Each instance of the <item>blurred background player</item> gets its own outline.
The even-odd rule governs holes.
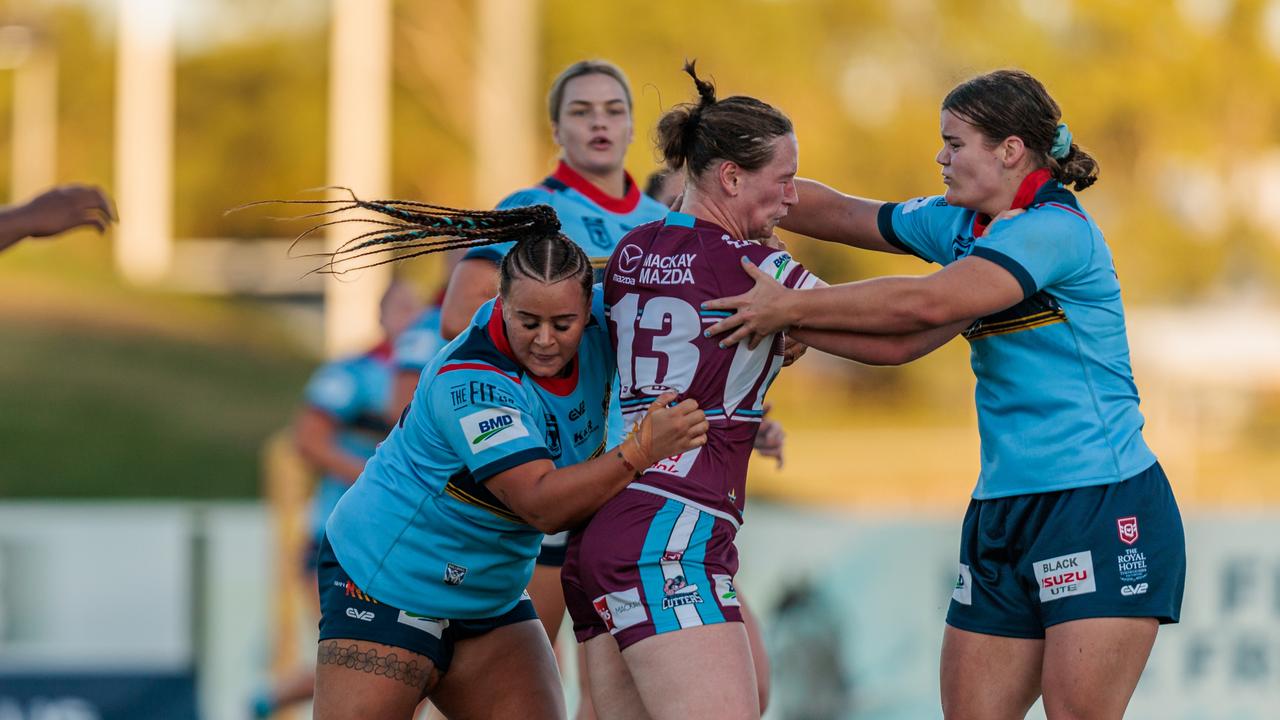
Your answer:
[[[315,587],[316,557],[326,521],[342,496],[356,480],[392,426],[384,419],[392,384],[392,349],[421,310],[421,303],[411,287],[403,281],[393,281],[380,300],[379,322],[384,332],[384,340],[365,353],[325,363],[313,375],[305,389],[305,404],[294,421],[294,442],[299,453],[318,476],[309,514],[307,543],[303,559],[308,589]],[[299,670],[255,699],[253,705],[255,717],[264,718],[313,697],[315,685],[315,672],[313,666]],[[316,595],[307,591],[307,597],[315,602]]]
[[[77,227],[88,226],[103,234],[109,224],[118,220],[108,196],[97,186],[69,184],[52,188],[25,203],[0,209],[0,252],[28,237],[46,237],[56,235]]]
[[[404,332],[393,342],[391,359],[394,373],[390,398],[386,411],[389,422],[394,425],[409,403],[416,388],[421,372],[445,344],[440,330],[441,308],[445,292],[442,288],[427,307],[421,311]]]

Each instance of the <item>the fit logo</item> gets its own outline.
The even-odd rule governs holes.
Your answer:
[[[448,627],[449,623],[447,619],[439,619],[431,618],[414,614],[401,610],[397,618],[397,622],[427,633],[438,639],[442,639],[444,629]]]
[[[364,611],[354,608],[348,607],[345,614],[349,617],[366,622],[370,622],[375,618],[375,614],[371,611]]]
[[[1139,537],[1138,526],[1138,521],[1136,516],[1132,516],[1117,519],[1117,525],[1120,540],[1128,545],[1132,545],[1136,543]]]
[[[952,599],[959,604],[968,605],[972,605],[972,582],[970,566],[964,563],[960,563],[957,577],[953,591]]]
[[[1034,562],[1034,571],[1040,591],[1040,599],[1042,603],[1071,596],[1096,592],[1096,585],[1091,551],[1081,552]]]
[[[463,417],[459,421],[469,448],[474,455],[485,450],[521,437],[527,437],[529,433],[523,424],[521,414],[518,410],[504,408],[500,409],[488,409]]]
[[[1132,596],[1141,595],[1147,593],[1149,587],[1148,583],[1143,582],[1138,584],[1121,586],[1121,596]]]
[[[638,588],[632,588],[625,591],[610,593],[596,598],[593,602],[593,606],[611,634],[615,634],[619,631],[646,621],[648,616],[644,606],[640,599]]]

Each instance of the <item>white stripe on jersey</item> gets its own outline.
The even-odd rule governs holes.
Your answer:
[[[761,374],[771,354],[774,343],[774,336],[771,336],[759,344],[753,351],[746,342],[738,342],[726,379],[723,395],[723,407],[727,417],[732,417],[745,397],[761,378]]]
[[[703,505],[666,490],[647,484],[633,482],[626,486],[627,488],[656,495],[674,500],[721,519],[731,524],[737,530],[741,528],[738,520],[729,514]]]
[[[669,556],[681,557],[688,549],[691,537],[701,513],[694,507],[685,505],[672,530],[665,549]],[[668,561],[662,560],[660,565],[665,581],[671,581],[679,578],[687,584],[684,592],[688,592],[687,585],[693,585],[696,591],[702,590],[686,576],[681,560]],[[697,627],[703,624],[696,608],[696,604],[674,606],[674,611],[681,628]]]

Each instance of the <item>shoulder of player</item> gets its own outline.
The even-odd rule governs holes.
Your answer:
[[[505,197],[498,205],[497,209],[505,209],[550,203],[556,190],[544,184],[552,178],[548,178],[543,184],[518,190]]]
[[[993,230],[998,229],[1008,233],[1019,234],[1030,232],[1041,234],[1049,232],[1058,237],[1089,238],[1093,233],[1093,223],[1085,212],[1074,202],[1068,203],[1058,199],[1050,199],[1032,205],[1022,214],[993,226]]]
[[[650,217],[654,219],[650,222],[662,222],[671,209],[649,196],[642,194],[640,199],[635,209],[631,211],[630,215],[637,216]]]

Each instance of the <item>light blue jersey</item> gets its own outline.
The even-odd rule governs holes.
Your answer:
[[[568,378],[541,379],[527,374],[512,357],[498,307],[492,300],[479,309],[468,331],[449,343],[424,371],[407,414],[382,445],[355,486],[343,498],[330,519],[326,532],[341,566],[364,592],[381,602],[434,618],[482,618],[498,616],[515,606],[530,579],[543,535],[516,515],[485,487],[485,481],[505,470],[540,459],[551,459],[558,468],[583,462],[604,450],[603,412],[609,400],[609,388],[616,372],[600,294],[594,293],[593,312]]]
[[[601,281],[599,274],[622,237],[637,226],[664,218],[669,209],[642,193],[629,174],[626,178],[627,193],[621,198],[610,197],[562,161],[554,173],[537,186],[515,192],[499,203],[498,209],[506,209],[541,204],[550,205],[555,211],[562,227],[561,232],[585,250],[597,271],[597,282]],[[470,249],[465,259],[481,258],[499,262],[515,243],[505,243]]]
[[[621,198],[610,197],[561,160],[554,173],[535,187],[515,192],[499,203],[499,210],[545,203],[554,209],[562,226],[562,233],[585,250],[596,270],[595,282],[603,282],[603,270],[614,250],[624,236],[635,227],[665,218],[669,211],[667,207],[642,193],[630,175],[626,175],[627,194]],[[625,427],[617,400],[621,390],[616,384],[611,394],[616,399],[609,411],[608,436],[610,447],[620,444],[625,437]],[[515,243],[504,243],[470,249],[464,259],[487,259],[498,264]]]
[[[390,396],[391,370],[388,347],[383,345],[367,353],[327,363],[314,372],[304,391],[306,403],[331,417],[337,426],[337,444],[344,452],[366,460],[373,456],[377,445],[387,434],[390,428],[385,419],[384,412]],[[326,473],[321,478],[313,496],[310,521],[311,537],[318,541],[323,534],[327,518],[349,486],[345,479]]]
[[[401,333],[393,345],[392,362],[396,371],[406,371],[421,372],[436,356],[445,343],[441,333],[441,313],[439,305],[433,305],[422,312],[410,327]]]
[[[996,263],[1013,275],[1022,287],[1025,299],[1014,307],[975,322],[963,335],[970,341],[981,442],[981,473],[973,496],[979,500],[1114,483],[1138,475],[1157,460],[1142,438],[1143,419],[1130,365],[1120,288],[1109,249],[1096,223],[1083,211],[1073,193],[1052,180],[1039,187],[1025,213],[993,225],[985,235],[974,239],[975,212],[948,205],[943,197],[927,197],[880,208],[879,230],[887,241],[928,261],[945,265],[971,255]]]

